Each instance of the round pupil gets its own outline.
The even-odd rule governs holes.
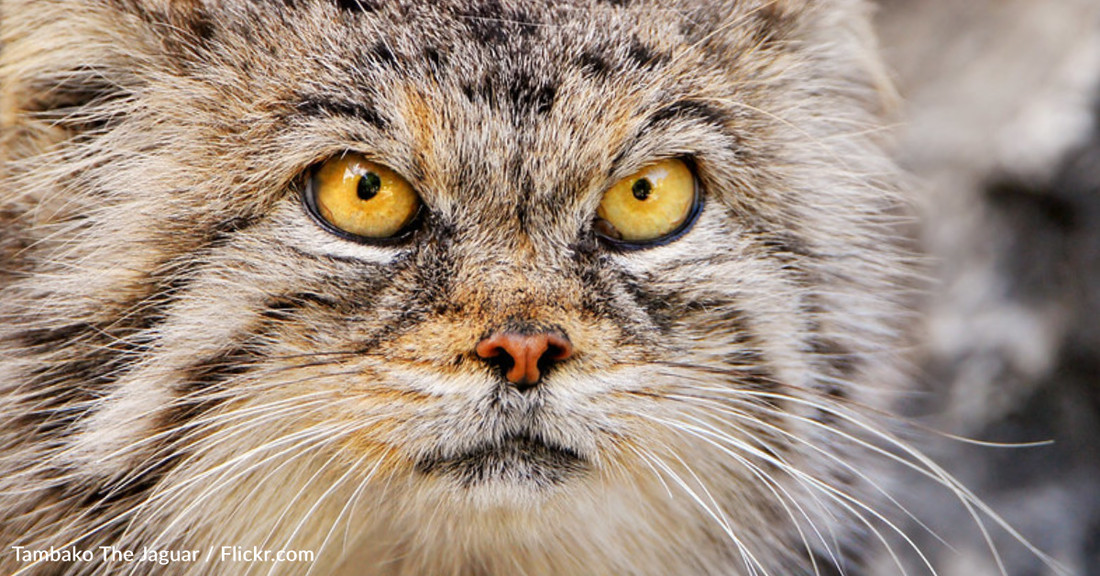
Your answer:
[[[367,173],[360,178],[357,187],[357,194],[360,199],[366,201],[376,196],[380,189],[381,185],[381,179],[376,173]]]
[[[633,184],[632,189],[633,196],[639,201],[643,201],[648,198],[652,190],[652,184],[646,177],[638,180]]]

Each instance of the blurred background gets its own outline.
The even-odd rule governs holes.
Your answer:
[[[1042,447],[981,447],[931,433],[920,439],[931,455],[1039,548],[1057,558],[1072,575],[1100,576],[1100,0],[883,0],[877,15],[882,46],[893,68],[902,103],[897,130],[900,160],[915,180],[920,245],[928,257],[929,288],[921,305],[924,319],[914,358],[922,389],[906,402],[907,415],[929,428],[982,441],[1013,444],[1053,440]],[[951,493],[928,482],[914,482],[897,489],[903,501],[929,528],[907,527],[941,576],[982,576],[1002,573],[967,511]],[[1002,529],[990,529],[1010,576],[1057,574]],[[895,562],[884,555],[871,574],[897,574]],[[903,562],[911,575],[928,573],[912,553]]]

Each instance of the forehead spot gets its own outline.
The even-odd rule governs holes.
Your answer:
[[[632,39],[627,51],[628,62],[635,67],[643,69],[653,69],[669,61],[670,56],[648,45],[635,36]]]
[[[464,22],[472,40],[483,45],[503,44],[518,39],[522,40],[534,34],[539,29],[539,22],[533,21],[529,13],[519,8],[511,9],[504,6],[497,0],[486,0],[475,4],[467,10],[458,14]]]
[[[385,40],[380,40],[373,45],[365,54],[365,59],[370,62],[382,68],[391,69],[395,68],[397,64],[397,58],[390,47]]]
[[[376,11],[378,7],[375,0],[333,0],[337,8],[342,11],[352,13],[367,13]]]
[[[551,111],[557,99],[559,81],[555,78],[537,78],[527,73],[507,70],[497,70],[487,73],[477,82],[463,84],[461,89],[466,99],[472,103],[481,103],[501,111],[509,108],[513,115],[517,119],[535,115],[545,115]]]

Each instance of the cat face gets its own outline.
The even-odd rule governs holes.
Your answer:
[[[797,566],[831,545],[832,515],[867,515],[840,495],[857,491],[854,413],[895,384],[889,350],[900,256],[887,238],[893,170],[868,135],[875,113],[874,71],[858,2],[615,3],[317,2],[22,3],[7,30],[6,69],[7,107],[21,110],[9,156],[12,206],[39,206],[41,222],[15,208],[10,242],[34,246],[13,258],[25,275],[9,284],[7,314],[30,323],[4,329],[7,346],[47,364],[14,364],[9,396],[32,440],[8,444],[38,459],[16,471],[58,490],[66,511],[96,506],[88,525],[127,541],[150,543],[230,541],[318,547],[331,566],[350,561],[330,544],[337,529],[353,535],[366,562],[392,562],[415,541],[430,550],[398,566],[431,572],[442,562],[476,561],[493,569],[535,562],[565,572],[595,563],[621,573],[644,556],[655,570],[683,573],[682,566]],[[654,166],[675,165],[690,193],[667,229],[636,242],[608,229],[607,195]],[[401,221],[375,236],[355,220],[374,194],[391,186],[411,199]],[[386,175],[343,205],[325,195],[370,171],[323,176],[354,161]],[[27,522],[49,534],[53,512],[32,511]],[[61,38],[36,48],[33,39],[63,28]],[[574,554],[555,554],[555,544],[570,543]]]

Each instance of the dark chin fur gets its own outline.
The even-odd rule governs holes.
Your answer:
[[[486,483],[511,483],[539,488],[549,488],[566,482],[570,479],[587,471],[590,467],[576,450],[551,445],[525,434],[517,434],[486,442],[457,454],[423,458],[416,463],[417,471],[424,474],[445,476],[453,479],[466,488]]]

